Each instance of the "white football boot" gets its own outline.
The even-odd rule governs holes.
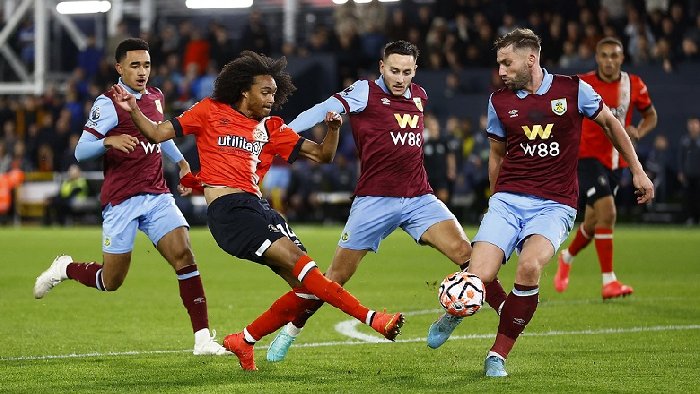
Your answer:
[[[34,297],[37,299],[41,299],[55,286],[68,278],[66,271],[68,265],[74,261],[71,256],[62,255],[55,258],[50,267],[37,277],[34,288]]]

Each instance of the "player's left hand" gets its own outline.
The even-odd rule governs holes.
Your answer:
[[[638,204],[644,204],[652,200],[655,195],[654,186],[652,182],[648,177],[645,172],[640,172],[642,173],[633,176],[633,183]]]
[[[125,88],[118,84],[114,84],[112,88],[114,92],[115,103],[122,109],[128,112],[138,107],[135,96],[127,91]]]
[[[336,129],[336,130],[340,128],[342,124],[342,118],[340,114],[336,112],[330,111],[326,113],[326,115],[324,120],[327,126],[331,129]]]

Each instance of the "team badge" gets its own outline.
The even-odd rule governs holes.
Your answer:
[[[341,241],[344,242],[348,241],[348,240],[350,236],[348,232],[343,232],[341,236]]]
[[[103,242],[105,247],[109,247],[111,244],[111,238],[107,236],[107,237],[104,238],[104,242]]]
[[[268,136],[266,130],[265,132],[265,127],[262,122],[257,125],[256,126],[253,131],[253,139],[256,141],[264,142],[268,142]]]
[[[160,99],[156,99],[155,102],[156,109],[157,109],[159,113],[163,114],[163,108]]]
[[[386,105],[390,105],[390,100],[387,98],[381,98],[381,100],[382,104]]]
[[[508,112],[508,113],[510,116],[510,118],[514,118],[518,116],[518,111],[517,109],[513,109]]]
[[[423,112],[423,108],[421,98],[419,97],[414,97],[413,100],[416,106],[419,110],[419,111]]]
[[[552,110],[555,114],[560,116],[567,112],[567,102],[565,98],[560,99],[552,100],[551,101],[551,108]]]

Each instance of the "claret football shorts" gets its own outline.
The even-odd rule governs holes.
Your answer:
[[[264,264],[263,253],[277,240],[286,236],[296,244],[301,250],[306,251],[304,246],[281,215],[271,207],[266,200],[249,193],[235,193],[216,198],[208,208],[207,214],[210,231],[220,248],[236,257]]]

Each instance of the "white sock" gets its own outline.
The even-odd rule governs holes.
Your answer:
[[[285,328],[287,334],[293,337],[295,337],[299,335],[303,327],[300,328],[295,326],[293,323],[289,322],[284,328]]]
[[[243,332],[244,336],[244,340],[250,344],[254,344],[257,342],[247,330],[247,328],[244,328]]]
[[[365,322],[366,325],[371,325],[372,320],[376,312],[372,310],[369,310],[366,317]]]
[[[501,355],[495,352],[491,351],[489,351],[488,355],[487,353],[487,358],[493,356],[500,358],[500,359],[505,361],[505,358]]]
[[[569,264],[573,263],[574,257],[569,253],[568,249],[564,249],[561,253],[562,261],[565,263],[571,265]]]
[[[602,276],[603,285],[607,285],[609,283],[616,281],[616,276],[614,272],[609,272],[611,273],[603,273]]]
[[[210,330],[207,328],[203,328],[194,333],[195,340],[195,344],[200,344],[205,343],[211,341],[211,337]]]

